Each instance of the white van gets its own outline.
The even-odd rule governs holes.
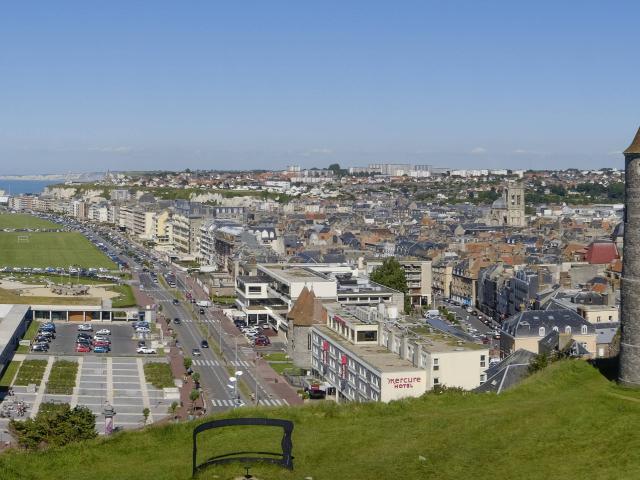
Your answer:
[[[428,310],[425,314],[426,319],[427,318],[432,318],[441,316],[439,310],[435,309],[431,310]]]

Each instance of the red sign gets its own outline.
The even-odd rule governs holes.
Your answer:
[[[346,365],[347,363],[347,357],[346,355],[342,355],[341,358],[341,363],[342,365]]]
[[[393,388],[397,389],[401,389],[414,388],[415,384],[421,383],[421,377],[398,377],[396,378],[388,378],[387,381],[389,385],[393,385]]]

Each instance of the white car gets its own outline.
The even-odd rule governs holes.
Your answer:
[[[101,329],[96,332],[98,336],[99,335],[111,335],[111,331],[108,329]]]
[[[93,329],[91,325],[89,324],[80,324],[82,325],[78,325],[77,330],[80,331],[92,331]]]
[[[138,347],[137,352],[139,354],[156,354],[156,350],[149,347],[142,346],[144,347]]]
[[[139,327],[134,330],[138,333],[149,333],[152,331],[149,328],[145,327]]]

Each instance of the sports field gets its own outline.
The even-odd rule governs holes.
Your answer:
[[[43,220],[35,216],[26,214],[0,214],[0,229],[10,228],[21,229],[54,229],[61,228],[61,226],[55,223],[45,220]]]
[[[95,246],[79,233],[75,232],[0,232],[0,267],[63,267],[78,266],[86,268],[99,268],[116,269],[115,265]]]

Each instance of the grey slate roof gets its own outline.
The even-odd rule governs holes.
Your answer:
[[[565,332],[566,327],[571,327],[571,332],[579,335],[585,325],[588,333],[595,333],[595,327],[572,310],[563,309],[561,310],[537,310],[521,312],[511,317],[504,322],[501,329],[508,334],[515,337],[524,337],[539,336],[539,331],[540,327],[545,327],[545,335],[555,327],[561,332]]]
[[[516,385],[528,375],[528,368],[531,361],[536,355],[529,351],[520,348],[498,364],[490,368],[486,371],[487,381],[475,389],[476,392],[493,392],[498,394]]]

